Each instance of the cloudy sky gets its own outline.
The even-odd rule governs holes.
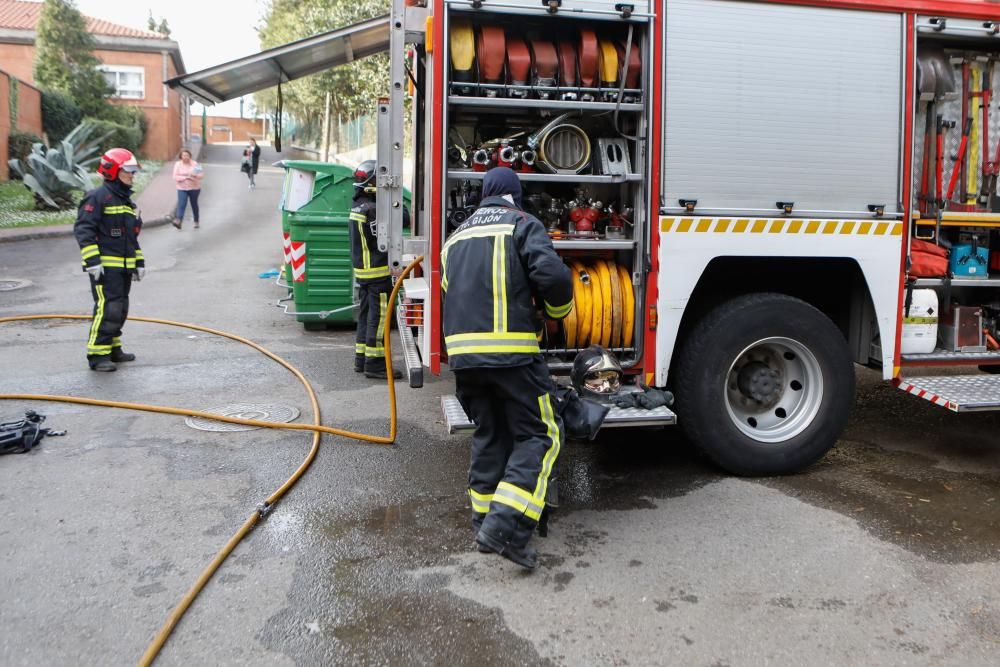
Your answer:
[[[188,73],[258,52],[259,46],[256,30],[265,9],[263,0],[130,0],[126,2],[103,0],[76,0],[77,7],[86,15],[145,30],[150,10],[156,19],[165,18],[172,32],[171,37],[178,42]],[[239,116],[239,100],[233,100],[209,109],[209,113],[230,116]],[[194,112],[201,113],[201,105],[195,105]]]

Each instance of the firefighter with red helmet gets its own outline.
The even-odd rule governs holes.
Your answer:
[[[355,193],[349,218],[352,263],[354,276],[359,288],[359,308],[357,325],[354,370],[369,378],[387,379],[387,372],[383,342],[389,305],[387,301],[392,289],[392,283],[387,252],[379,250],[377,243],[376,210],[375,160],[367,160],[358,165],[354,174]],[[404,207],[404,227],[409,224],[409,213]],[[402,374],[394,370],[394,378],[400,378]]]
[[[494,552],[530,570],[538,564],[535,551],[527,545],[545,507],[550,479],[562,443],[562,423],[550,396],[553,387],[539,345],[540,320],[535,316],[537,306],[550,319],[563,319],[574,308],[571,272],[557,254],[542,222],[521,209],[521,187],[516,173],[500,166],[485,173],[481,206],[450,236],[442,251],[443,328],[449,364],[455,373],[457,398],[476,425],[472,442],[468,492],[472,507],[472,522],[480,552]]]
[[[83,270],[88,273],[94,302],[93,318],[87,345],[87,359],[92,370],[104,372],[116,371],[116,363],[134,361],[135,355],[123,351],[121,344],[121,331],[128,314],[129,296],[132,280],[140,281],[145,275],[145,261],[137,239],[143,222],[131,197],[134,174],[142,168],[133,153],[123,148],[112,148],[101,157],[97,171],[105,180],[101,186],[86,193],[80,204],[73,230],[81,251]]]

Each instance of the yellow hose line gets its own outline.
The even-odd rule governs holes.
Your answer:
[[[312,431],[314,435],[312,445],[306,457],[293,474],[256,509],[216,555],[176,606],[143,654],[138,664],[144,667],[152,664],[173,630],[197,596],[229,555],[257,523],[263,513],[269,510],[303,475],[315,459],[323,433],[379,444],[394,444],[397,431],[397,411],[390,338],[391,326],[385,326],[383,342],[388,379],[390,426],[388,436],[378,436],[322,426],[320,422],[320,407],[314,390],[304,375],[287,361],[256,343],[235,334],[197,325],[155,318],[132,317],[128,320],[180,327],[224,337],[252,347],[290,371],[302,384],[308,393],[313,409],[313,424],[291,424],[229,417],[201,411],[162,406],[68,396],[29,394],[0,394],[0,400],[53,401],[205,418],[230,423],[276,429]],[[49,319],[92,320],[90,315],[62,314],[43,314],[0,318],[0,323]],[[404,278],[424,259],[420,255],[405,268],[397,280],[388,300],[388,304],[394,304]]]

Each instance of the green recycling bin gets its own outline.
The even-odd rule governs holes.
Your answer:
[[[299,209],[310,204],[315,197],[331,183],[351,182],[353,178],[353,169],[341,164],[299,160],[281,160],[274,165],[285,168],[285,175],[279,207],[282,227],[284,264],[282,272],[287,286],[293,285],[290,239],[292,217]],[[347,194],[349,202],[353,192]]]
[[[337,164],[302,161],[284,161],[279,164],[287,169],[281,207],[286,249],[285,278],[292,291],[297,320],[308,330],[321,329],[330,324],[353,324],[356,320],[353,272],[350,253],[349,217],[354,193],[352,168]],[[410,193],[404,190],[404,205],[410,206]]]

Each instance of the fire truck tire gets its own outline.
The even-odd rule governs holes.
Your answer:
[[[737,297],[713,309],[694,326],[681,346],[675,385],[679,421],[690,439],[715,463],[733,474],[749,476],[779,475],[800,472],[821,458],[835,443],[846,425],[854,402],[855,379],[852,359],[842,333],[826,315],[806,302],[783,294],[761,293]]]

